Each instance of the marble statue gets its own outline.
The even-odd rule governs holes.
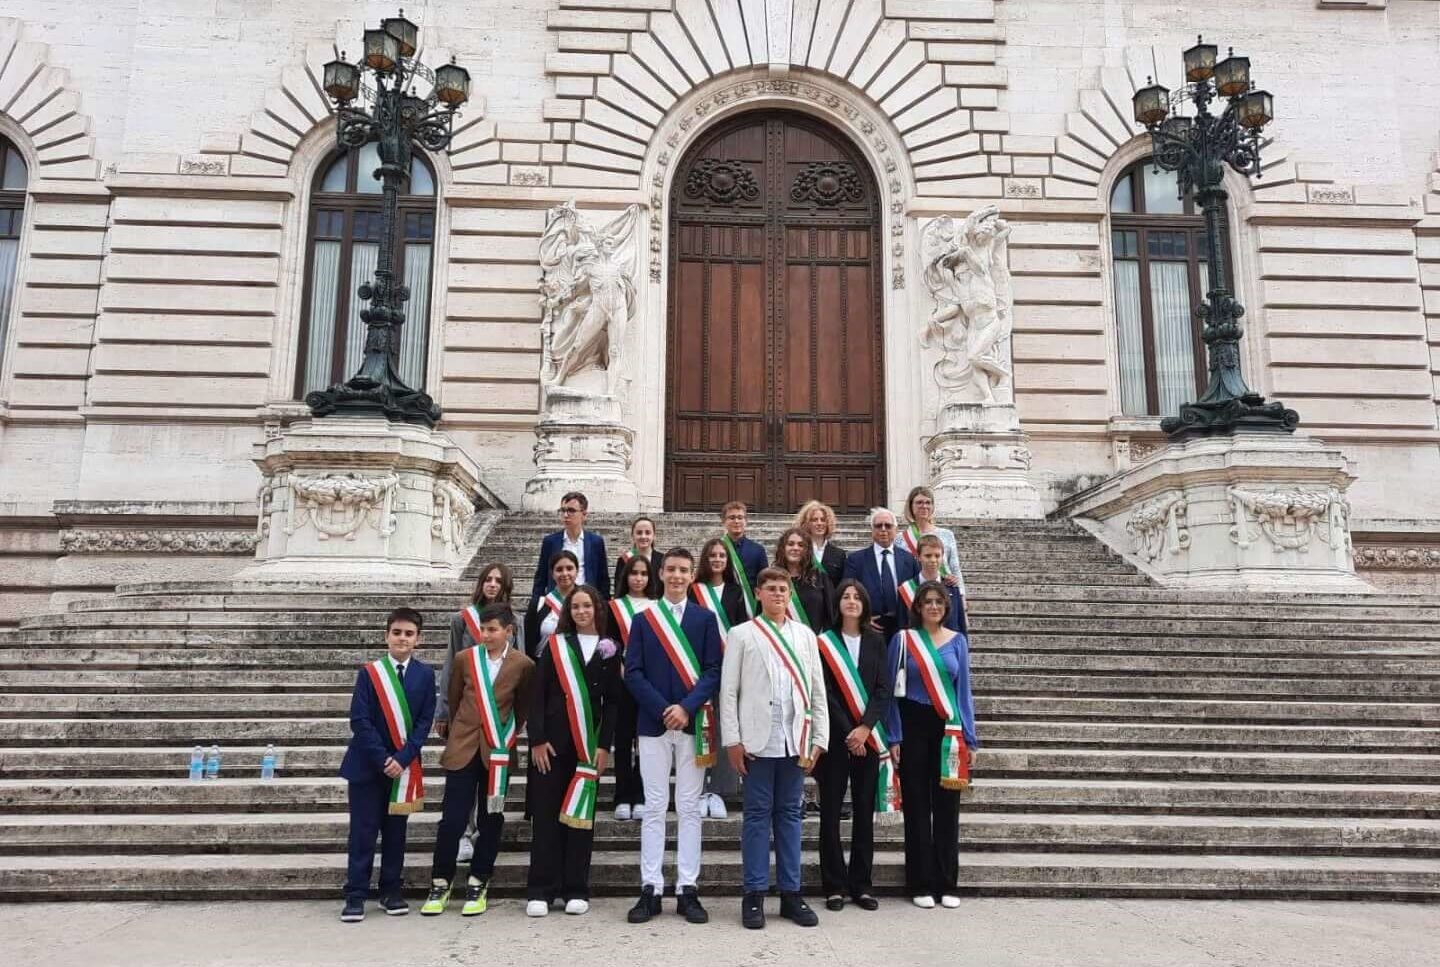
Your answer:
[[[621,397],[629,382],[624,359],[626,342],[636,307],[636,280],[640,265],[639,244],[640,206],[634,205],[598,229],[580,217],[572,201],[549,210],[540,248],[542,304],[542,358],[541,381],[547,396],[564,387],[567,395]],[[578,385],[577,376],[592,370],[604,371],[604,392]]]
[[[925,282],[937,304],[921,336],[922,346],[937,347],[942,355],[932,370],[942,393],[942,402],[1013,403],[1011,360],[1012,306],[1011,278],[1008,263],[1008,238],[1011,230],[994,205],[985,205],[972,213],[957,225],[950,217],[935,218],[924,227],[921,240]]]

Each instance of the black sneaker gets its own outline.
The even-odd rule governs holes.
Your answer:
[[[676,913],[684,916],[688,923],[701,924],[708,923],[708,913],[704,908],[700,901],[697,888],[692,886],[683,888],[677,896],[676,903]]]
[[[759,892],[746,892],[742,901],[742,925],[748,929],[764,929],[766,922],[764,907],[764,894]]]
[[[628,923],[639,924],[647,922],[653,917],[660,914],[662,910],[660,897],[656,893],[653,886],[645,885],[642,890],[640,897],[628,913],[627,917]]]
[[[833,912],[837,912],[843,910],[845,903],[844,896],[835,894],[827,897],[825,903],[826,909]]]
[[[818,925],[819,920],[818,916],[808,905],[800,893],[781,893],[780,915],[803,927],[813,927]]]
[[[345,901],[339,920],[347,923],[360,922],[365,919],[365,907],[363,898],[348,897]]]
[[[399,896],[392,896],[380,899],[380,905],[385,913],[390,916],[402,916],[410,913],[410,908],[407,902]]]

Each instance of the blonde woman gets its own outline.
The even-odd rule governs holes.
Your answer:
[[[830,540],[837,528],[836,516],[832,508],[819,500],[811,500],[804,504],[796,514],[792,526],[806,534],[810,539],[816,566],[825,572],[832,586],[838,586],[843,576],[846,558],[845,550]]]

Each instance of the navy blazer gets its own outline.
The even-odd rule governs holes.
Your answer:
[[[740,541],[734,543],[752,592],[756,590],[755,586],[759,572],[768,566],[768,556],[763,546],[747,537],[743,537]]]
[[[844,573],[844,579],[857,579],[863,584],[870,599],[872,614],[880,617],[879,604],[880,576],[875,556],[874,545],[870,544],[847,555]],[[898,594],[898,585],[918,576],[919,568],[915,558],[907,551],[897,545],[892,545],[894,574],[897,584],[896,603],[898,627],[908,627],[908,616]]]
[[[583,532],[585,550],[583,563],[586,581],[597,589],[604,598],[609,598],[611,591],[609,562],[603,537],[595,532],[587,530]],[[532,599],[537,599],[547,592],[552,585],[550,574],[550,559],[564,548],[564,531],[558,531],[548,535],[543,539],[537,564],[531,593]]]
[[[718,622],[714,614],[691,599],[687,599],[681,624],[700,665],[700,677],[692,689],[686,688],[648,619],[637,614],[625,654],[625,683],[638,705],[637,735],[660,736],[667,731],[663,721],[664,710],[672,704],[680,704],[691,718],[684,731],[693,735],[697,711],[717,694],[720,680],[723,651]],[[651,607],[666,607],[663,599]]]
[[[397,749],[392,741],[380,698],[376,693],[367,669],[362,667],[358,673],[350,708],[351,738],[340,767],[340,775],[351,782],[362,783],[390,781],[383,773],[384,761],[391,756],[403,767],[407,767],[419,754],[431,730],[435,713],[437,696],[434,672],[427,664],[413,656],[408,663],[403,685],[413,724],[403,748]]]

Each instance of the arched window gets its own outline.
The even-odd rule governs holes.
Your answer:
[[[1122,413],[1133,416],[1172,416],[1203,389],[1204,358],[1200,321],[1193,311],[1203,300],[1206,289],[1207,243],[1203,219],[1189,196],[1181,200],[1175,173],[1156,170],[1148,158],[1129,166],[1115,182],[1110,199],[1115,310],[1119,347]]]
[[[20,238],[23,222],[28,173],[27,167],[19,151],[7,140],[0,138],[0,352],[5,348],[12,303],[14,299],[14,288],[20,248]]]
[[[373,174],[379,166],[377,146],[373,143],[337,155],[319,173],[311,196],[303,321],[297,383],[298,396],[344,381],[355,373],[363,355],[365,327],[358,314],[365,305],[356,293],[359,285],[372,279],[378,256],[382,212],[380,180]],[[436,204],[434,171],[418,152],[412,158],[410,180],[399,200],[397,250],[393,269],[409,289],[405,323],[401,328],[397,370],[410,388],[424,389],[431,269]]]

